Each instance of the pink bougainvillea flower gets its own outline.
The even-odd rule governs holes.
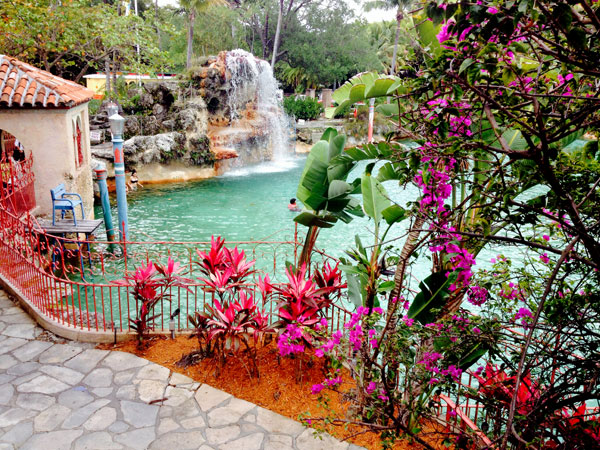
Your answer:
[[[367,386],[365,389],[365,392],[370,395],[371,394],[376,391],[377,385],[375,382],[371,381]]]
[[[323,390],[324,386],[321,384],[314,384],[311,389],[311,393],[314,395],[318,394],[319,393]]]

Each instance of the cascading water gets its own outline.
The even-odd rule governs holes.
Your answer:
[[[241,126],[246,125],[255,130],[258,136],[263,136],[268,140],[267,151],[260,160],[270,159],[276,162],[283,162],[293,154],[289,134],[290,120],[282,109],[282,94],[279,88],[271,67],[267,62],[256,58],[251,53],[238,49],[227,52],[226,59],[227,76],[230,88],[228,94],[228,103],[230,118],[230,126],[234,129]],[[239,148],[244,146],[243,140],[230,144],[239,154],[237,163],[243,165],[249,161],[257,162],[256,155],[248,159],[247,149]]]

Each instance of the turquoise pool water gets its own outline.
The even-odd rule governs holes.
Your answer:
[[[212,235],[221,236],[228,241],[272,241],[293,240],[295,212],[291,212],[286,208],[290,198],[295,197],[305,158],[298,157],[279,163],[270,162],[233,171],[221,177],[200,181],[146,186],[128,194],[130,240],[161,241],[209,241]],[[367,218],[356,218],[351,224],[339,222],[335,227],[321,231],[317,245],[329,254],[338,257],[343,255],[343,251],[354,244],[354,235],[359,234],[366,244],[372,241],[370,231],[371,225]],[[387,182],[386,187],[393,198],[403,204],[403,198],[414,199],[416,192],[403,192],[392,182]],[[351,174],[351,178],[361,175],[361,166]],[[306,228],[299,225],[299,235],[304,236]],[[101,209],[97,207],[96,216],[101,218]],[[116,222],[116,209],[113,209],[113,218]],[[403,228],[398,227],[398,234],[402,234]]]
[[[227,242],[242,241],[284,241],[293,240],[294,230],[293,213],[287,209],[288,200],[295,195],[300,176],[304,165],[305,157],[297,157],[280,162],[269,162],[236,170],[212,179],[191,182],[153,185],[148,185],[128,194],[130,240],[188,242],[209,241],[212,236],[223,236]],[[366,246],[372,243],[372,222],[367,218],[356,218],[349,224],[338,222],[333,228],[321,230],[316,246],[336,258],[344,255],[344,251],[354,246],[354,236],[358,234]],[[394,181],[384,183],[391,199],[403,206],[419,197],[415,187],[401,188]],[[403,244],[407,223],[402,223],[394,226],[387,238],[397,247]],[[427,275],[431,264],[427,258],[421,258],[413,269],[413,276],[420,278]],[[479,267],[500,251],[511,253],[509,248],[496,247],[487,249],[478,257]],[[351,174],[350,179],[361,175],[363,166],[358,166]],[[299,236],[304,237],[307,228],[298,226]],[[97,207],[96,216],[101,218],[101,209]],[[113,218],[116,223],[117,213],[113,207]]]
[[[211,236],[223,236],[227,242],[244,241],[293,241],[295,214],[287,209],[288,200],[295,195],[305,158],[298,157],[277,163],[271,162],[235,170],[220,177],[200,181],[146,186],[128,194],[130,241],[146,241],[196,242],[210,241]],[[372,244],[372,223],[366,218],[355,218],[350,224],[338,223],[333,228],[322,230],[317,241],[317,247],[334,257],[344,256],[344,251],[354,246],[354,236],[359,234],[365,246]],[[278,281],[284,281],[284,261],[293,259],[292,246],[271,246],[250,256],[256,258],[256,268],[268,272]],[[384,183],[391,199],[403,206],[419,197],[417,190],[412,187],[404,189],[392,181]],[[425,253],[411,266],[408,281],[413,289],[417,289],[418,283],[430,273],[431,262]],[[175,253],[173,258],[185,264],[189,259],[197,259],[192,245],[157,245],[161,252],[160,260],[165,259],[165,248]],[[478,256],[476,269],[488,266],[491,258],[501,252],[514,259],[519,257],[510,248],[489,247]],[[90,280],[102,283],[112,279],[121,278],[123,274],[122,259],[118,259],[104,264],[111,274],[89,276]],[[396,249],[403,245],[408,222],[396,225],[386,238]],[[137,253],[138,263],[145,260],[144,253],[150,248],[149,258],[154,259],[151,246],[130,245],[127,252]],[[351,175],[350,179],[361,175],[363,167],[359,165]],[[299,225],[299,236],[304,237],[307,228]],[[118,312],[114,304],[113,315],[124,317],[125,311]],[[272,268],[274,254],[277,259],[277,269]],[[116,224],[117,212],[113,207],[113,219]],[[96,216],[101,218],[101,210],[98,206]],[[131,298],[129,308],[135,310]],[[193,279],[201,274],[195,272]],[[113,197],[110,203],[116,203]]]

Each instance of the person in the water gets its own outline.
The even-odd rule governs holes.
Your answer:
[[[144,186],[140,183],[138,178],[136,169],[132,169],[130,177],[129,183],[127,183],[127,190],[136,190],[138,186],[143,187]]]
[[[288,203],[288,208],[290,211],[297,212],[301,211],[301,209],[297,203],[295,198],[291,198],[289,204]]]

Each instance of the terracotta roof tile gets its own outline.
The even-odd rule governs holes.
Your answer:
[[[93,98],[94,92],[76,83],[61,78],[11,57],[4,55],[0,55],[0,107],[20,107],[24,106],[35,107],[72,107],[85,102]]]

